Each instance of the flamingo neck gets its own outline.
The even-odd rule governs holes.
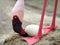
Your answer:
[[[15,5],[12,10],[13,16],[15,14],[20,15],[20,12],[24,12],[24,0],[17,0],[16,4]]]

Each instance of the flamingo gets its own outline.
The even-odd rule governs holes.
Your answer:
[[[17,1],[12,11],[13,19],[12,18],[12,23],[14,31],[20,34],[20,35],[27,36],[28,35],[22,27],[22,23],[24,12],[24,0],[17,0]],[[47,0],[44,0],[44,5],[43,6],[41,18],[39,28],[37,35],[35,35],[35,36],[31,38],[32,37],[22,38],[22,39],[28,42],[28,45],[31,45],[37,42],[41,39],[42,35],[42,30],[44,18],[45,10],[46,10]],[[47,34],[56,28],[55,22],[56,18],[56,12],[57,8],[58,0],[55,0],[54,9],[52,22],[51,26],[50,26],[43,28],[43,31],[45,35]],[[33,31],[33,33],[34,33],[34,32]]]

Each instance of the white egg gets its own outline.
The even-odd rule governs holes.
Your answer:
[[[39,26],[39,25],[32,24],[27,26],[26,25],[25,32],[30,36],[34,36],[38,34]],[[44,34],[43,30],[42,29],[42,34]]]

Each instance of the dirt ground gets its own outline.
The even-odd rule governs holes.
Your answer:
[[[22,36],[19,35],[14,32],[12,28],[12,25],[11,25],[11,10],[13,7],[16,1],[16,0],[0,0],[0,45],[27,45],[27,42],[21,40]],[[39,25],[40,17],[41,17],[41,10],[42,10],[42,5],[43,3],[42,3],[43,1],[40,0],[40,2],[39,2],[39,0],[38,0],[38,4],[40,4],[41,6],[39,7],[37,4],[37,3],[33,3],[33,2],[36,2],[36,0],[34,1],[34,0],[30,0],[30,1],[25,0],[25,14],[24,14],[24,18],[23,19],[25,20],[23,21],[23,26],[25,28],[27,25],[29,25],[29,24],[36,24]],[[60,12],[60,6],[58,6],[58,10],[57,10],[56,25],[57,25],[57,28],[56,28],[57,29],[48,34],[48,35],[42,37],[42,39],[40,41],[33,45],[60,45],[60,21],[59,21],[60,20],[60,13],[59,13]],[[47,7],[48,8],[45,15],[44,26],[50,25],[51,22],[51,19],[52,19],[52,13],[53,11],[51,11],[50,9],[54,9],[51,7],[51,8],[49,8],[49,6]],[[29,2],[31,2],[30,4]],[[51,4],[49,3],[51,5]],[[50,0],[49,1],[50,1]],[[60,1],[60,0],[59,0]],[[31,1],[32,1],[32,2]],[[41,2],[41,3],[40,3]],[[32,4],[33,3],[33,4]],[[36,5],[35,4],[36,4]],[[37,5],[37,6],[36,6]],[[50,11],[49,11],[50,10]],[[51,15],[51,16],[50,16]]]

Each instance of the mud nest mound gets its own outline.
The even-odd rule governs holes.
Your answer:
[[[53,31],[47,35],[42,36],[42,39],[34,45],[60,45],[60,29],[55,29],[57,30]],[[13,36],[12,37],[12,38],[8,40],[7,39],[4,43],[4,45],[26,45],[28,44],[24,41],[20,39],[23,37],[18,34],[17,34]]]

